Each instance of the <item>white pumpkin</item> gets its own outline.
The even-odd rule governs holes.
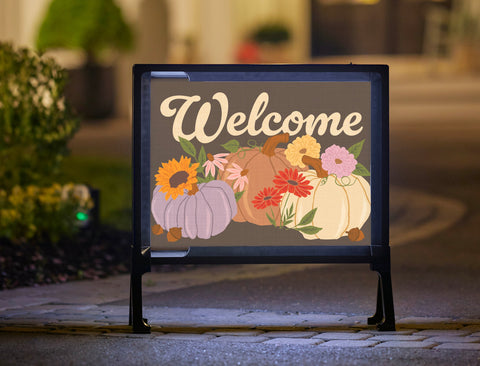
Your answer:
[[[370,192],[370,185],[363,177],[355,175],[339,178],[334,175],[330,175],[325,178],[318,178],[316,170],[311,170],[302,173],[313,188],[310,195],[306,197],[299,197],[287,192],[283,197],[281,203],[281,213],[285,212],[293,205],[293,211],[295,214],[292,221],[286,227],[291,228],[295,227],[306,214],[315,208],[317,209],[311,225],[323,229],[313,235],[302,233],[305,239],[311,240],[318,239],[326,240],[335,239],[348,235],[348,231],[354,228],[360,229],[367,220],[370,214],[371,207]]]

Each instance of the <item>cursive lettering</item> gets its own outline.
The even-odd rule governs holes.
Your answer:
[[[164,99],[160,105],[160,112],[165,117],[173,117],[172,135],[178,142],[180,137],[190,140],[196,138],[199,142],[206,144],[214,141],[225,129],[230,136],[239,136],[246,133],[251,136],[256,136],[262,133],[268,136],[272,136],[281,133],[288,133],[292,136],[299,134],[304,129],[306,134],[324,136],[327,132],[336,137],[342,133],[348,136],[358,135],[364,128],[360,125],[363,116],[358,112],[350,112],[343,120],[340,112],[334,112],[330,114],[322,113],[317,115],[309,114],[305,117],[300,111],[294,110],[284,118],[277,112],[271,112],[265,115],[269,102],[269,95],[266,91],[259,94],[253,104],[248,117],[244,112],[238,111],[229,116],[229,101],[227,95],[222,92],[217,92],[212,97],[212,102],[208,101],[198,104],[202,100],[199,95],[188,96],[184,95],[175,95]],[[194,131],[186,134],[183,129],[183,124],[186,114],[190,111],[196,114]],[[212,109],[212,104],[220,111],[220,120],[213,120],[210,116]],[[208,123],[210,130],[215,129],[214,134],[208,135],[205,130]],[[180,106],[172,108],[172,104]]]

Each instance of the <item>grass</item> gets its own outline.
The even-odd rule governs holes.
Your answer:
[[[88,185],[100,190],[100,219],[102,224],[109,225],[122,230],[131,230],[132,208],[132,173],[130,161],[123,159],[107,158],[95,156],[69,156],[64,161],[61,173],[58,179],[59,183],[66,183],[70,182]]]

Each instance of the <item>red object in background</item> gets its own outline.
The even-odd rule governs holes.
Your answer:
[[[238,50],[237,55],[237,61],[240,63],[259,63],[260,61],[260,52],[259,48],[257,44],[253,42],[246,42],[242,44],[241,44]]]

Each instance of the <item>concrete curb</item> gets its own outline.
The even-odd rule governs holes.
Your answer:
[[[272,344],[276,346],[315,346],[345,348],[385,348],[460,349],[465,350],[480,351],[480,319],[408,318],[398,319],[398,332],[378,332],[374,327],[366,325],[366,317],[319,314],[299,314],[252,311],[246,312],[240,309],[182,308],[146,308],[146,313],[153,325],[151,334],[131,334],[131,328],[126,325],[128,321],[128,306],[104,306],[94,307],[79,313],[78,306],[45,305],[15,312],[4,312],[0,317],[0,333],[29,333],[78,336],[138,338],[153,338],[157,341],[175,340],[199,342],[258,343]]]

